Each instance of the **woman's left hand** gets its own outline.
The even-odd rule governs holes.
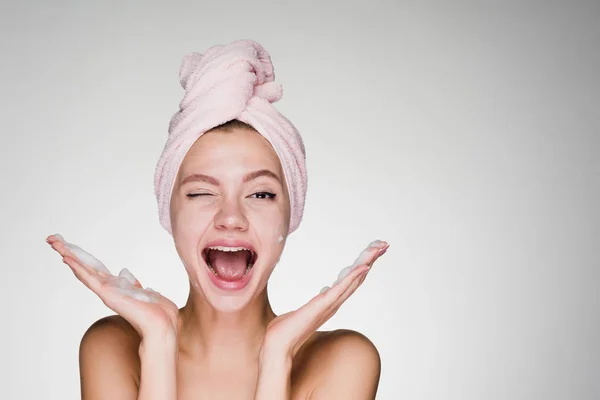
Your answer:
[[[306,340],[322,325],[334,315],[342,304],[349,298],[363,281],[374,262],[386,251],[389,246],[386,242],[377,240],[369,245],[360,255],[352,265],[342,270],[337,281],[330,287],[326,287],[310,301],[299,309],[281,315],[272,320],[267,327],[265,336],[261,350],[261,357],[265,354],[283,354],[292,359]]]

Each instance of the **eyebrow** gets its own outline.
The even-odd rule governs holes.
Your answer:
[[[187,183],[192,182],[205,182],[211,184],[215,186],[220,186],[219,181],[215,178],[211,176],[203,174],[196,173],[188,176],[182,180],[180,185],[182,186]],[[250,173],[246,175],[243,179],[243,184],[263,176],[269,177],[276,180],[281,185],[281,181],[277,174],[267,169],[262,169]]]

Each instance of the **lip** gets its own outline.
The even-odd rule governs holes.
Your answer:
[[[253,245],[249,242],[242,240],[237,239],[221,238],[222,239],[217,239],[207,243],[204,248],[205,249],[208,247],[214,246],[237,247],[244,247],[249,249],[256,253],[256,250]]]

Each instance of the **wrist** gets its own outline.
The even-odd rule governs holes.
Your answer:
[[[260,352],[259,359],[259,366],[262,370],[266,367],[274,369],[281,369],[286,370],[291,369],[293,357],[289,351],[282,349],[262,348]]]
[[[255,400],[289,399],[291,395],[291,381],[292,359],[288,352],[285,352],[262,349],[259,358],[259,363],[257,385],[255,393]]]
[[[172,332],[168,332],[158,333],[156,332],[151,334],[143,336],[139,347],[139,352],[141,356],[142,353],[153,352],[156,350],[161,351],[177,351],[177,337],[176,333]]]

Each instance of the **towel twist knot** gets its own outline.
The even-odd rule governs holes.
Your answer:
[[[185,94],[179,105],[180,109],[179,115],[175,115],[171,125],[171,130],[178,124],[180,131],[187,127],[186,118],[203,119],[214,117],[220,120],[226,119],[223,123],[235,118],[245,110],[251,98],[260,98],[270,103],[275,102],[282,97],[282,88],[280,84],[274,81],[274,69],[269,55],[263,47],[254,41],[242,40],[227,46],[213,46],[204,53],[193,52],[186,55],[182,62],[179,75],[181,85],[185,90]],[[200,113],[197,106],[201,106],[202,112]]]

